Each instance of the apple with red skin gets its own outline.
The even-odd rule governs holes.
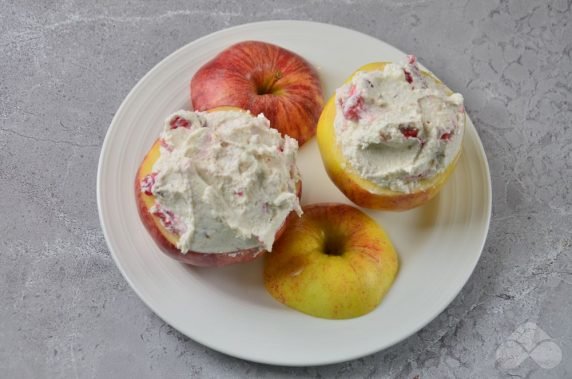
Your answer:
[[[192,108],[201,111],[223,106],[232,106],[248,110],[255,115],[262,113],[270,120],[271,126],[297,140],[300,146],[315,135],[317,122],[323,107],[323,99],[321,85],[317,72],[310,64],[297,54],[275,45],[257,41],[244,41],[231,46],[223,51],[199,69],[193,77],[190,84]]]
[[[280,302],[299,311],[313,316],[332,319],[346,319],[364,315],[376,308],[393,283],[399,267],[399,261],[391,242],[382,228],[371,218],[357,208],[344,204],[327,203],[303,206],[304,215],[289,222],[283,235],[274,245],[272,253],[265,255],[264,281],[267,291]]]
[[[134,185],[136,204],[142,223],[150,234],[162,252],[175,259],[181,262],[195,266],[222,266],[239,263],[247,262],[253,260],[265,252],[264,247],[256,247],[228,253],[207,253],[190,251],[184,254],[176,247],[179,236],[165,228],[158,216],[151,211],[155,203],[155,198],[152,194],[142,191],[142,187],[141,183],[152,173],[152,169],[160,154],[160,142],[158,139],[153,145],[143,160],[136,175]],[[276,240],[280,237],[287,223],[295,216],[295,212],[291,212],[284,222],[280,229],[276,232]],[[297,194],[300,199],[301,193],[301,180],[297,184]]]

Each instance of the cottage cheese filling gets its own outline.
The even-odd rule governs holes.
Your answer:
[[[256,117],[241,111],[199,112],[179,111],[167,118],[161,137],[161,149],[160,156],[153,168],[151,187],[142,183],[143,190],[151,191],[156,198],[156,203],[152,210],[160,219],[165,227],[179,236],[177,246],[183,254],[191,251],[210,253],[223,253],[261,246],[270,251],[277,231],[293,209],[300,215],[302,211],[296,193],[296,185],[299,175],[295,162],[298,146],[297,141],[287,136],[283,138],[275,129],[270,128],[269,121],[261,114]]]
[[[462,95],[450,91],[441,83],[430,77],[421,74],[413,56],[409,56],[406,65],[388,64],[382,70],[356,73],[351,82],[336,90],[336,117],[334,123],[336,138],[343,154],[350,166],[362,177],[371,181],[384,188],[400,192],[409,193],[420,187],[422,179],[429,179],[441,172],[450,164],[460,150],[464,131],[465,117]]]

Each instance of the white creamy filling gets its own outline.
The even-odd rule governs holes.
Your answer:
[[[430,178],[443,171],[452,161],[460,150],[465,126],[465,118],[462,94],[452,93],[441,83],[421,74],[413,57],[409,56],[406,65],[388,64],[382,70],[356,73],[350,82],[336,90],[336,117],[334,123],[336,138],[340,148],[349,165],[362,177],[390,190],[408,193],[418,188],[421,180]]]
[[[300,215],[302,211],[298,200],[296,186],[299,176],[295,161],[298,146],[297,141],[287,136],[283,138],[275,129],[270,128],[269,121],[261,114],[256,117],[242,111],[199,112],[179,111],[167,118],[161,137],[161,148],[160,157],[152,168],[155,175],[152,192],[156,199],[154,210],[158,214],[166,228],[179,235],[178,248],[184,253],[191,251],[209,253],[223,253],[261,246],[270,251],[277,231],[293,209]]]

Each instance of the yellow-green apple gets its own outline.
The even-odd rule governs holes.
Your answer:
[[[223,106],[232,106],[248,110],[255,115],[262,113],[269,119],[272,127],[298,140],[300,146],[315,135],[317,122],[323,106],[323,99],[320,81],[317,72],[305,59],[290,51],[272,44],[256,41],[245,41],[231,46],[223,51],[196,72],[190,83],[192,109],[201,111]]]
[[[155,198],[151,190],[156,175],[153,171],[153,166],[160,156],[161,141],[158,139],[144,158],[136,174],[134,186],[136,203],[139,214],[143,224],[161,250],[169,256],[181,262],[196,266],[220,266],[251,261],[266,251],[261,246],[227,253],[207,253],[190,251],[183,254],[177,246],[179,236],[164,226],[170,219],[169,214],[162,211],[154,210]],[[294,216],[292,212],[284,222],[281,228],[277,231],[276,238],[280,237],[289,219]],[[297,184],[297,196],[301,196],[302,185],[300,180]],[[237,108],[221,107],[214,110],[235,110]]]
[[[336,114],[335,93],[327,102],[319,119],[317,131],[318,144],[324,166],[329,176],[334,183],[351,201],[360,206],[368,208],[386,210],[407,210],[425,204],[438,193],[452,173],[460,156],[461,149],[457,154],[446,169],[432,177],[421,181],[419,187],[415,191],[408,193],[394,191],[380,186],[375,183],[360,176],[358,172],[354,170],[344,156],[336,139],[334,124]],[[356,73],[362,71],[374,71],[383,70],[387,62],[376,62],[365,65],[352,74],[345,82],[350,82]],[[434,80],[440,83],[437,78],[427,72],[421,71],[421,74],[430,80]]]
[[[334,319],[346,319],[364,315],[377,307],[395,279],[399,265],[397,256],[391,243],[383,229],[372,219],[357,208],[343,204],[328,203],[304,206],[302,218],[292,218],[280,239],[276,241],[272,253],[266,254],[264,268],[264,281],[267,291],[280,302],[304,313],[318,317]]]

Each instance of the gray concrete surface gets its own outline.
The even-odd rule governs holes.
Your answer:
[[[572,377],[572,61],[572,1],[365,0],[263,1],[84,1],[1,1],[0,11],[0,378],[173,378],[182,377],[215,378],[251,376],[433,378],[567,378]],[[272,19],[304,19],[338,24],[368,33],[416,55],[451,87],[465,95],[466,106],[477,127],[487,152],[492,174],[494,211],[490,233],[481,261],[465,288],[445,312],[420,332],[388,350],[347,363],[311,368],[281,368],[246,362],[214,352],[186,338],[161,321],[135,295],[112,262],[99,226],[95,193],[97,161],[104,136],[116,109],[137,80],[169,53],[192,40],[225,27],[253,21]],[[526,322],[534,323],[552,337],[545,344],[528,344],[511,333]],[[532,355],[514,368],[496,357],[506,358],[507,346],[518,353],[525,346]],[[519,339],[520,346],[505,341]]]

